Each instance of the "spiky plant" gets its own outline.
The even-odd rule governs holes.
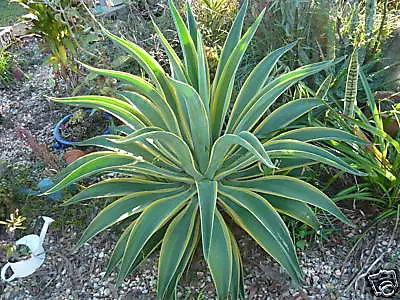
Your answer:
[[[86,177],[111,172],[125,175],[124,178],[107,179],[87,187],[67,201],[66,205],[75,204],[88,199],[112,197],[117,199],[101,211],[89,225],[78,242],[78,248],[98,233],[121,221],[129,224],[121,236],[110,259],[106,274],[119,267],[117,285],[161,244],[157,291],[159,299],[174,299],[177,284],[192,259],[194,252],[201,239],[202,252],[210,270],[220,299],[239,299],[244,297],[243,274],[239,248],[227,221],[232,219],[241,227],[288,272],[295,282],[301,283],[303,279],[292,240],[280,214],[288,215],[305,223],[317,230],[320,226],[311,206],[319,207],[344,222],[349,223],[337,206],[323,193],[308,183],[283,174],[289,169],[318,162],[322,162],[354,174],[361,174],[336,156],[311,142],[332,139],[343,140],[352,143],[360,140],[348,133],[335,129],[290,127],[298,117],[323,104],[320,99],[299,99],[288,103],[271,112],[272,105],[287,89],[300,80],[330,66],[332,62],[323,62],[305,66],[274,78],[269,76],[280,57],[292,48],[294,44],[283,47],[266,56],[250,74],[236,97],[232,96],[236,72],[246,49],[264,15],[264,10],[241,37],[247,2],[242,5],[224,45],[214,79],[211,85],[204,47],[190,8],[186,6],[187,26],[171,1],[170,7],[182,47],[183,61],[177,55],[157,27],[155,27],[169,57],[172,74],[167,74],[152,56],[137,45],[105,31],[108,36],[137,60],[147,74],[148,79],[117,71],[97,69],[87,66],[91,71],[118,79],[126,83],[118,98],[99,96],[80,96],[53,100],[61,103],[100,109],[113,115],[125,124],[118,128],[120,135],[108,135],[95,137],[79,144],[100,146],[110,150],[92,153],[81,158],[62,171],[56,179],[57,184],[48,192],[54,192]],[[227,109],[232,101],[233,107],[229,114]]]
[[[347,76],[345,91],[344,105],[343,114],[349,117],[353,118],[354,116],[355,107],[357,106],[357,91],[359,72],[359,53],[357,48],[355,48],[350,58]]]

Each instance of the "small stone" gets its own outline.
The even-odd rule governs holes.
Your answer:
[[[111,290],[108,288],[106,288],[103,293],[105,297],[106,296],[109,296],[111,294]]]
[[[337,268],[334,272],[334,273],[336,277],[340,277],[341,275],[341,271],[338,269]]]

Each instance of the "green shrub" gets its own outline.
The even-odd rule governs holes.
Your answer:
[[[314,125],[319,126],[327,125],[346,130],[369,143],[364,146],[350,145],[339,142],[331,142],[332,147],[346,155],[346,160],[369,175],[363,178],[358,190],[348,189],[352,193],[359,196],[355,199],[369,201],[381,209],[381,214],[374,220],[377,221],[397,213],[400,203],[399,199],[400,191],[400,133],[399,129],[400,105],[391,103],[389,111],[383,111],[377,102],[373,94],[366,76],[363,71],[359,70],[358,59],[358,51],[356,48],[351,58],[346,83],[344,105],[339,102],[328,99],[332,104],[324,116],[323,121],[314,120]],[[359,80],[366,95],[366,102],[357,92],[357,84]],[[359,103],[366,103],[365,106]]]
[[[118,98],[92,95],[53,99],[58,103],[101,109],[113,115],[124,124],[116,128],[120,134],[94,137],[79,144],[103,147],[108,150],[86,155],[70,165],[55,177],[57,183],[47,193],[59,190],[86,177],[112,172],[118,174],[117,178],[106,179],[87,187],[66,201],[65,205],[75,204],[85,200],[111,197],[118,198],[99,213],[89,225],[78,242],[78,248],[101,231],[124,220],[128,225],[117,243],[110,259],[106,275],[119,265],[117,285],[161,244],[157,294],[160,299],[174,299],[177,283],[188,266],[200,240],[219,298],[244,299],[243,273],[238,245],[228,225],[231,218],[241,227],[288,272],[296,283],[302,283],[303,277],[289,232],[279,214],[288,215],[316,229],[320,226],[311,206],[319,207],[346,223],[350,223],[335,204],[323,193],[308,183],[287,175],[288,170],[310,164],[322,162],[354,174],[361,174],[336,156],[312,142],[332,139],[354,143],[362,140],[340,130],[321,127],[309,128],[296,125],[295,120],[313,109],[325,105],[317,98],[294,100],[270,112],[271,105],[291,86],[300,80],[331,66],[333,62],[323,62],[305,66],[274,78],[269,76],[278,61],[294,44],[275,50],[261,61],[248,77],[236,98],[232,96],[236,72],[243,56],[264,15],[264,10],[245,34],[241,34],[247,3],[243,4],[225,42],[213,82],[209,80],[208,66],[202,40],[189,5],[186,9],[188,25],[182,20],[171,0],[170,7],[180,40],[184,59],[181,60],[155,25],[170,60],[172,75],[167,74],[153,57],[137,45],[105,31],[108,36],[137,60],[148,76],[148,80],[138,76],[118,71],[104,70],[86,66],[89,70],[103,76],[110,76],[126,83]],[[233,103],[232,111],[228,111],[229,102]]]
[[[3,86],[8,86],[12,81],[13,80],[12,69],[14,65],[14,55],[7,51],[5,47],[1,48],[0,49],[0,84],[5,85]]]
[[[22,0],[11,0],[21,5],[26,10],[27,14],[23,16],[23,20],[29,22],[31,25],[28,31],[40,37],[43,43],[43,51],[51,53],[46,57],[45,62],[53,67],[53,71],[56,79],[61,78],[72,85],[76,85],[76,75],[79,71],[74,60],[77,54],[78,42],[78,36],[84,35],[83,16],[84,9],[81,3],[75,0],[57,0],[52,2],[44,1]]]
[[[291,69],[321,60],[348,57],[344,62],[328,69],[326,75],[331,74],[334,78],[333,85],[335,89],[331,88],[330,93],[334,93],[336,98],[342,98],[344,90],[346,73],[349,57],[353,51],[354,47],[361,47],[359,53],[361,66],[368,77],[375,76],[375,86],[371,86],[375,90],[382,89],[385,85],[389,72],[383,73],[383,69],[395,62],[382,58],[382,47],[384,43],[398,27],[399,6],[390,6],[390,1],[365,0],[361,1],[339,1],[323,0],[319,1],[307,0],[273,0],[266,3],[268,18],[261,23],[259,37],[255,40],[254,45],[255,57],[264,56],[265,49],[270,50],[295,41],[299,41],[297,45],[281,63],[282,69]],[[324,80],[323,74],[317,74],[313,79],[303,81],[291,91],[296,98],[307,93],[307,88],[316,89],[321,85]],[[264,5],[266,1],[256,1],[253,5]]]

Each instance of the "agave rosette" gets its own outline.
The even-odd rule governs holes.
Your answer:
[[[78,248],[98,233],[123,220],[128,224],[114,248],[106,274],[118,267],[117,285],[161,244],[157,292],[159,299],[174,299],[177,284],[183,273],[187,269],[197,245],[201,242],[203,255],[209,267],[219,298],[244,298],[243,273],[239,248],[226,220],[231,218],[285,269],[295,282],[301,283],[303,277],[290,234],[280,214],[288,215],[318,229],[320,225],[311,207],[315,206],[326,211],[344,222],[349,222],[332,200],[312,185],[287,175],[284,171],[308,164],[321,162],[358,175],[358,171],[320,145],[322,140],[340,140],[352,143],[361,141],[348,133],[335,129],[320,127],[290,127],[299,117],[325,104],[318,98],[293,100],[270,112],[271,106],[286,90],[299,81],[330,66],[333,62],[322,62],[305,66],[273,78],[271,74],[278,61],[294,44],[283,47],[271,53],[260,62],[249,75],[237,96],[233,96],[235,74],[247,47],[264,15],[264,10],[242,36],[242,30],[247,4],[245,0],[225,41],[214,80],[211,84],[202,40],[189,5],[186,6],[187,22],[186,24],[171,1],[170,7],[182,47],[183,61],[178,56],[155,24],[155,28],[169,58],[172,74],[167,74],[157,61],[142,48],[105,30],[109,37],[136,59],[148,76],[148,79],[122,72],[87,67],[90,71],[115,78],[125,83],[124,88],[116,98],[100,96],[82,96],[52,99],[57,102],[104,110],[122,121],[124,125],[118,127],[119,134],[94,137],[79,144],[103,147],[107,150],[86,155],[70,165],[58,175],[56,184],[48,193],[61,189],[86,177],[112,172],[122,174],[123,178],[106,179],[87,187],[67,201],[67,205],[90,199],[111,197],[117,199],[102,210],[91,222],[78,242]]]

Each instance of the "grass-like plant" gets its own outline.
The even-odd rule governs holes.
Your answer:
[[[12,54],[6,50],[6,47],[0,47],[0,84],[7,86],[11,83],[13,79],[12,70],[15,60]]]
[[[399,127],[400,105],[392,105],[393,109],[389,112],[382,111],[374,96],[366,75],[360,68],[358,60],[359,49],[355,49],[350,59],[347,76],[343,109],[340,103],[333,101],[323,120],[314,120],[314,125],[319,126],[329,125],[346,131],[353,134],[366,141],[368,145],[360,146],[334,141],[329,142],[332,146],[346,156],[346,160],[370,176],[363,178],[363,182],[358,189],[360,191],[362,186],[363,192],[353,194],[360,200],[366,200],[376,204],[381,210],[380,214],[373,220],[372,225],[387,217],[397,214],[400,204],[399,198],[400,194],[400,134]],[[357,92],[357,84],[359,80],[366,95],[366,105],[359,105],[356,99],[360,97]],[[363,199],[363,194],[367,196]],[[351,187],[349,190],[354,191]]]
[[[156,25],[154,25],[169,57],[172,74],[167,74],[152,56],[140,47],[105,30],[109,37],[136,59],[148,76],[144,78],[123,72],[86,67],[94,73],[113,77],[125,83],[117,98],[98,96],[82,96],[52,99],[57,102],[104,110],[118,118],[124,124],[118,127],[119,134],[94,137],[79,144],[104,147],[109,150],[88,154],[70,165],[59,174],[51,193],[89,176],[112,172],[125,176],[103,180],[87,187],[67,201],[66,205],[75,204],[88,199],[103,198],[118,198],[99,213],[89,225],[78,242],[78,248],[100,232],[123,220],[128,225],[117,243],[110,259],[106,274],[119,266],[117,285],[161,244],[157,293],[159,299],[174,299],[178,281],[190,263],[197,245],[201,242],[203,255],[210,269],[219,299],[244,299],[243,272],[239,248],[229,225],[230,218],[242,228],[289,273],[295,282],[302,283],[303,277],[290,234],[279,214],[288,215],[316,229],[320,226],[311,206],[319,207],[346,223],[350,223],[332,200],[315,187],[298,179],[285,175],[285,171],[311,163],[322,162],[354,174],[361,174],[338,157],[312,142],[332,139],[353,143],[362,141],[351,134],[339,130],[321,127],[310,128],[294,126],[295,120],[315,108],[323,106],[324,102],[316,98],[294,100],[270,112],[272,105],[287,89],[300,80],[330,66],[333,62],[323,62],[305,66],[274,78],[269,76],[279,59],[295,45],[291,44],[271,53],[260,62],[249,75],[237,96],[232,96],[236,72],[243,56],[264,15],[264,10],[242,36],[242,28],[248,2],[243,4],[229,33],[223,49],[213,82],[210,83],[208,66],[201,37],[189,5],[186,6],[187,26],[170,0],[170,7],[182,47],[183,61],[179,58]],[[232,109],[228,111],[229,103],[233,103]]]

